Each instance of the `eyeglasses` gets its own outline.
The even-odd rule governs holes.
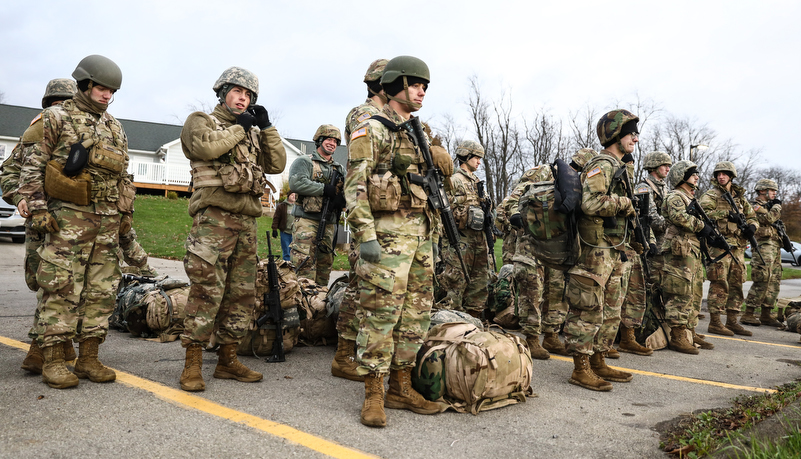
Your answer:
[[[633,132],[629,134],[634,138],[639,138],[640,134],[639,132]]]

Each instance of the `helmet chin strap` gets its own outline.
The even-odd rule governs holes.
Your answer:
[[[408,89],[408,83],[407,78],[404,74],[403,78],[403,82],[404,92],[406,96],[406,99],[402,99],[394,97],[388,94],[385,94],[387,99],[395,101],[406,105],[412,109],[412,111],[416,111],[421,109],[422,105],[412,101]]]

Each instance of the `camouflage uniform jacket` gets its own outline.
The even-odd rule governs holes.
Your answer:
[[[343,166],[333,160],[333,155],[330,160],[325,160],[316,149],[310,155],[300,156],[291,165],[288,180],[291,192],[297,193],[298,197],[293,212],[293,216],[320,221],[321,213],[323,198],[324,186],[330,182],[333,169],[337,170],[341,176],[344,176]]]
[[[768,210],[767,201],[757,198],[751,203],[759,223],[759,228],[755,234],[755,238],[760,246],[764,244],[770,244],[778,247],[782,247],[782,241],[777,231],[772,225],[781,219],[782,206],[779,204],[775,204]]]
[[[472,173],[465,170],[461,167],[458,167],[450,178],[450,187],[447,188],[447,192],[455,220],[460,230],[464,230],[466,226],[470,207],[480,207],[481,203],[478,196],[477,183],[481,180]]]
[[[372,98],[368,98],[364,103],[351,109],[351,110],[346,117],[345,128],[345,137],[346,145],[349,144],[352,133],[356,128],[359,125],[374,115],[381,113],[381,108],[378,107]]]
[[[729,244],[733,247],[737,247],[744,248],[748,242],[742,235],[736,224],[728,220],[728,216],[732,209],[730,205],[724,198],[725,190],[713,179],[713,187],[709,190],[699,199],[699,203],[712,221],[715,221],[718,228]],[[747,225],[754,225],[759,229],[759,225],[753,208],[745,197],[745,189],[732,183],[731,186],[731,195],[737,206],[738,212],[744,214]]]
[[[408,182],[408,192],[402,191],[401,180],[390,171],[397,155],[411,161],[405,172],[425,175],[427,167],[421,154],[413,144],[409,133],[405,130],[394,132],[372,117],[363,123],[352,133],[349,146],[349,165],[345,182],[345,193],[348,211],[348,222],[353,229],[356,241],[360,243],[376,239],[376,232],[391,234],[435,238],[439,222],[438,214],[429,206],[425,190],[420,186]],[[405,121],[388,103],[382,110],[381,115],[394,123],[401,123]],[[381,210],[380,206],[384,201],[384,191],[390,195],[401,194],[398,204],[389,206],[391,210]]]
[[[540,165],[526,171],[522,176],[520,181],[508,198],[508,207],[513,215],[519,212],[524,220],[524,226],[526,217],[519,207],[519,202],[521,198],[533,184],[540,182],[554,180],[551,168],[547,165]],[[534,256],[532,243],[533,236],[524,228],[518,230],[517,240],[512,261],[519,262],[532,266],[537,266],[538,262]]]
[[[103,215],[118,215],[117,202],[120,196],[120,189],[124,182],[130,184],[127,172],[128,162],[128,141],[122,126],[115,118],[106,111],[99,115],[82,110],[76,100],[67,100],[62,104],[49,107],[43,111],[43,136],[41,141],[33,145],[21,171],[19,192],[27,202],[31,213],[38,211],[51,210],[67,207],[78,211]],[[91,175],[91,201],[87,207],[47,196],[44,189],[46,167],[49,161],[54,160],[63,166],[66,162],[72,145],[79,143],[82,139],[95,141],[89,149],[90,157],[84,171]],[[106,155],[102,157],[106,167],[99,166],[94,159],[96,150]]]
[[[0,167],[0,189],[2,189],[3,199],[10,204],[17,206],[24,198],[19,194],[18,190],[23,163],[31,147],[36,143],[42,140],[43,136],[43,131],[42,112],[32,120],[32,121],[9,156]]]
[[[254,126],[247,134],[241,125],[236,124],[236,117],[219,103],[210,115],[202,112],[195,112],[189,115],[182,130],[180,137],[184,154],[190,161],[195,189],[190,199],[188,211],[192,217],[200,210],[209,206],[214,206],[233,213],[258,217],[262,215],[261,194],[228,191],[220,184],[206,186],[198,184],[204,180],[210,182],[208,172],[212,172],[212,179],[217,175],[213,173],[228,165],[248,163],[253,166],[254,179],[266,184],[263,174],[276,174],[283,171],[286,163],[286,153],[276,127],[272,126],[261,131]]]
[[[627,224],[624,216],[630,208],[632,204],[625,194],[623,183],[614,179],[615,173],[625,165],[607,150],[602,150],[598,155],[594,157],[586,164],[580,177],[582,185],[581,215],[578,220],[579,233],[583,244],[604,247],[617,247],[630,240],[632,235],[626,229]],[[606,219],[608,227],[604,227]]]
[[[635,194],[645,193],[649,193],[649,212],[648,217],[650,221],[650,226],[656,238],[656,246],[661,248],[664,236],[669,224],[663,215],[663,204],[667,190],[667,186],[664,180],[659,180],[648,174],[645,180],[635,187]]]
[[[662,210],[665,220],[668,224],[661,246],[661,252],[671,253],[673,247],[691,247],[697,258],[700,257],[700,242],[696,234],[704,228],[704,224],[703,220],[688,213],[687,208],[693,198],[684,189],[676,189],[667,194],[662,206]]]

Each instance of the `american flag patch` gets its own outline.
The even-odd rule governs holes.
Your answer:
[[[761,207],[760,205],[754,205],[753,209],[754,211],[758,211]]]
[[[351,138],[351,140],[354,140],[360,137],[365,136],[367,135],[366,128],[360,128],[352,133]]]
[[[42,118],[42,113],[40,113],[31,121],[30,125],[32,125]]]
[[[637,187],[634,192],[636,194],[643,194],[648,193],[648,186],[646,185],[642,185],[638,187]]]
[[[593,177],[593,176],[598,174],[602,172],[601,171],[600,167],[595,167],[595,168],[588,172],[587,175],[588,178]]]
[[[371,114],[369,113],[365,113],[357,117],[357,121],[361,123],[362,122],[367,119],[371,117]]]

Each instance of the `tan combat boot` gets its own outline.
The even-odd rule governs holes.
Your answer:
[[[693,344],[699,345],[701,349],[710,350],[714,349],[714,345],[711,343],[704,340],[705,336],[696,333],[694,328],[690,330],[692,334],[692,338]]]
[[[717,334],[728,336],[734,336],[734,333],[723,325],[720,320],[720,313],[710,313],[710,322],[708,328],[708,333],[712,333]]]
[[[41,374],[44,361],[42,350],[39,346],[37,340],[33,340],[30,345],[29,350],[21,366],[22,369],[35,374]]]
[[[77,356],[73,344],[72,339],[63,342],[65,353],[65,362],[71,362],[77,359]]]
[[[606,353],[606,358],[613,359],[618,359],[620,358],[620,354],[617,349],[613,348],[610,348]]]
[[[604,379],[604,380],[616,382],[628,382],[633,379],[633,375],[629,373],[613,369],[607,366],[604,359],[604,354],[601,352],[595,352],[589,359],[591,369],[597,376]]]
[[[79,355],[74,368],[74,374],[79,378],[84,379],[88,378],[91,382],[110,382],[116,380],[116,373],[111,369],[103,365],[98,359],[98,354],[100,338],[95,337],[88,338],[79,343]]]
[[[639,344],[636,340],[634,328],[626,327],[621,324],[621,340],[618,349],[623,352],[631,353],[643,356],[649,356],[653,354],[653,350]]]
[[[59,344],[42,348],[43,361],[42,372],[42,380],[51,387],[58,389],[63,389],[76,386],[80,383],[78,377],[67,369],[64,359],[64,346]]]
[[[386,395],[384,406],[391,409],[407,409],[419,414],[435,414],[440,412],[441,408],[439,404],[427,400],[412,387],[411,377],[412,367],[408,367],[398,370],[390,370],[389,388]]]
[[[755,315],[754,317],[754,312],[755,308],[748,306],[745,312],[740,319],[740,323],[748,325],[759,326],[763,323]]]
[[[747,336],[752,336],[752,332],[745,329],[737,322],[738,312],[729,311],[727,314],[727,318],[725,327],[733,332],[738,335]]]
[[[695,355],[700,354],[698,350],[687,338],[686,329],[685,325],[671,328],[669,348],[675,351],[687,354],[691,354]]]
[[[783,323],[772,317],[771,313],[771,309],[763,306],[761,310],[760,318],[759,319],[761,323],[767,326],[776,327],[780,327]]]
[[[549,352],[541,347],[539,341],[539,337],[536,335],[526,335],[526,343],[529,348],[532,359],[545,360],[550,358]]]
[[[379,373],[371,373],[365,376],[365,398],[361,412],[361,424],[372,427],[385,427],[387,423],[386,416],[384,409],[384,375]]]
[[[182,390],[189,391],[201,391],[205,390],[205,384],[202,377],[202,345],[197,343],[187,346],[186,351],[185,365],[180,378],[180,385]]]
[[[542,347],[550,353],[560,355],[566,356],[570,355],[559,338],[558,333],[544,332],[544,338],[542,343]]]
[[[592,390],[599,391],[608,391],[612,390],[612,384],[602,379],[595,374],[590,367],[589,360],[589,356],[585,354],[577,354],[573,356],[574,365],[574,369],[569,380],[570,383]]]
[[[241,382],[257,382],[263,380],[263,375],[250,369],[245,366],[238,360],[236,352],[238,344],[236,343],[220,345],[218,352],[218,362],[213,375],[214,378],[223,379],[235,379]]]
[[[358,365],[355,358],[355,341],[347,340],[340,337],[338,341],[337,348],[334,358],[331,365],[331,373],[333,376],[355,381],[363,381],[366,379],[357,373]]]

